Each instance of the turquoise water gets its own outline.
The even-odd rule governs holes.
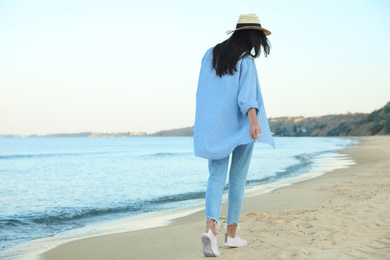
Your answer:
[[[187,206],[203,201],[208,176],[207,160],[193,156],[192,137],[141,137],[119,138],[49,137],[37,138],[0,138],[0,244],[2,250],[39,238],[52,236],[62,232],[86,226],[93,223],[167,209]],[[309,171],[325,158],[332,158],[326,162],[331,165],[335,153],[357,142],[353,140],[344,138],[276,138],[276,150],[264,144],[256,144],[247,183],[248,188],[256,187],[282,179],[298,176]]]

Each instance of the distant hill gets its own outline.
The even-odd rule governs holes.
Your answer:
[[[194,131],[194,127],[192,126],[193,127],[188,127],[176,129],[168,130],[164,130],[151,134],[147,135],[150,136],[193,136]]]
[[[271,118],[269,119],[271,131],[273,132],[275,136],[359,136],[382,135],[390,134],[390,101],[384,107],[369,114],[363,113],[352,113],[336,115],[329,115],[314,117],[287,117]],[[193,127],[187,127],[178,129],[160,131],[156,133],[147,136],[193,136]]]
[[[357,114],[352,114],[330,115],[314,117],[293,117],[271,118],[269,119],[271,130],[276,136],[342,136],[349,135],[351,126],[365,119],[368,114],[356,113]]]
[[[352,113],[336,115],[329,115],[313,117],[281,117],[269,119],[271,131],[277,136],[359,136],[382,135],[386,135],[390,134],[390,101],[385,106],[369,114],[363,113]],[[160,136],[164,137],[181,136],[193,136],[194,130],[193,126],[189,127],[168,130],[164,130],[149,134],[142,132],[99,133],[91,132],[86,132],[70,134],[55,134],[40,136],[39,137],[123,137],[146,136]],[[11,135],[3,136],[4,137],[13,137]]]

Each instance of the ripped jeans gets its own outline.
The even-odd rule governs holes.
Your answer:
[[[235,148],[231,155],[231,161],[229,173],[228,194],[228,209],[226,225],[236,224],[237,226],[241,211],[248,171],[252,154],[254,143],[249,143],[251,144],[242,145]],[[217,160],[209,160],[208,166],[209,168],[209,176],[206,194],[206,209],[205,211],[206,219],[213,219],[218,222],[219,222],[222,200],[228,169],[229,160],[230,156],[225,157],[225,158]]]

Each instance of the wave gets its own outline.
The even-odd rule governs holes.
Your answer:
[[[164,153],[158,153],[152,154],[149,156],[159,157],[163,157],[174,156],[178,155],[178,154],[166,152],[162,152]]]
[[[114,214],[129,212],[135,212],[142,211],[142,205],[137,203],[132,204],[124,206],[103,208],[87,208],[83,209],[77,208],[72,208],[55,211],[51,213],[44,213],[40,215],[34,217],[30,220],[37,224],[45,224],[49,225],[64,222],[96,217],[104,216]]]
[[[205,198],[205,192],[189,192],[191,193],[186,193],[171,195],[159,197],[158,198],[147,201],[147,203],[152,204],[162,204],[169,203],[180,202],[190,200],[200,199]]]
[[[19,219],[11,218],[9,219],[5,219],[0,221],[0,228],[4,226],[16,226],[23,225],[27,225],[29,224]]]
[[[326,150],[318,152],[307,154],[300,154],[293,157],[299,161],[299,162],[290,166],[286,168],[282,171],[277,172],[273,175],[260,179],[255,179],[249,180],[245,183],[249,186],[253,186],[267,184],[284,178],[293,177],[308,171],[313,164],[315,160],[315,158],[325,154],[337,153],[340,150],[334,149],[332,150]]]
[[[29,159],[42,158],[59,157],[63,157],[82,156],[88,155],[105,154],[103,153],[54,153],[50,154],[24,154],[4,155],[0,155],[0,160],[10,160]]]
[[[300,174],[308,170],[313,163],[313,156],[314,158],[317,154],[324,153],[328,153],[326,152],[321,152],[319,153],[305,154],[301,154],[294,156],[299,162],[290,166],[286,168],[282,171],[276,172],[274,175],[270,176],[260,179],[255,179],[247,180],[246,184],[248,185],[246,186],[253,186],[265,184],[273,182],[281,179],[299,175]]]
[[[183,152],[179,153],[165,152],[159,152],[161,153],[157,153],[145,155],[142,157],[152,157],[156,158],[157,156],[157,158],[170,157],[183,156],[194,155],[191,153],[181,153]]]
[[[35,224],[49,226],[58,225],[90,218],[106,216],[123,213],[127,213],[132,214],[149,212],[155,210],[158,206],[179,202],[204,198],[205,196],[205,192],[192,192],[190,193],[184,193],[180,194],[163,196],[152,199],[133,202],[131,202],[127,205],[104,208],[60,208],[45,212],[36,212],[32,215],[25,214],[27,215],[12,216],[8,218],[4,218],[0,220],[0,229],[25,225],[31,225]]]
[[[58,153],[36,154],[18,154],[4,155],[0,155],[0,160],[14,160],[33,159],[49,158],[56,157],[73,157],[88,156],[93,155],[106,154],[107,152],[96,152],[92,153]],[[162,152],[160,153],[148,154],[140,157],[153,158],[161,158],[183,156],[194,155],[191,153],[178,153]]]
[[[29,154],[11,155],[6,155],[0,156],[0,160],[10,160],[25,159],[42,158],[53,157],[72,156],[76,156],[80,154],[75,154],[67,153],[69,154],[63,153],[57,153],[55,154]]]

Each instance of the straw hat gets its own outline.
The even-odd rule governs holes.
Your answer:
[[[261,27],[260,21],[257,15],[255,14],[245,14],[239,16],[239,20],[237,22],[236,29],[227,31],[226,33],[229,34],[236,31],[241,30],[249,29],[262,30],[265,34],[266,36],[271,34],[271,32]]]

